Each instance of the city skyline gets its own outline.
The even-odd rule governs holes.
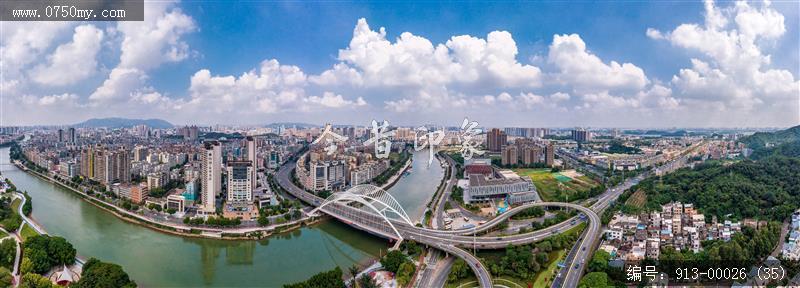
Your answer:
[[[642,128],[694,127],[786,127],[800,124],[800,108],[797,3],[671,3],[597,4],[607,15],[596,14],[590,7],[559,3],[499,5],[486,11],[467,5],[452,7],[435,4],[397,5],[395,10],[379,5],[337,4],[311,8],[301,4],[277,3],[249,11],[243,6],[223,12],[210,12],[221,4],[209,3],[147,2],[144,23],[59,22],[3,23],[2,125],[70,125],[95,117],[161,118],[176,124],[261,125],[274,122],[341,123],[365,125],[372,119],[386,119],[398,126],[437,123],[457,125],[465,116],[485,127],[619,127]],[[553,19],[571,14],[578,19],[564,23]],[[219,22],[218,16],[239,16],[244,19]],[[678,16],[663,16],[664,8],[676,9]],[[341,6],[352,8],[349,12],[332,12]],[[256,16],[267,16],[274,21],[255,21]],[[445,16],[427,21],[436,12]],[[512,14],[498,22],[499,14]],[[643,16],[630,16],[632,10]]]

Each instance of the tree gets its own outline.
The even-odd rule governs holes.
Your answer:
[[[291,284],[284,285],[284,288],[312,288],[321,287],[342,288],[346,288],[344,281],[342,279],[342,271],[338,266],[334,269],[329,271],[319,273],[313,276],[309,279],[305,281]]]
[[[608,287],[608,275],[604,272],[592,272],[585,275],[580,281],[578,287],[581,288],[591,288],[604,287]]]
[[[14,262],[16,255],[16,241],[12,239],[4,239],[0,244],[0,266],[10,269],[13,269]]]
[[[13,287],[12,283],[14,279],[9,270],[3,267],[0,267],[0,287]]]
[[[54,237],[50,237],[47,247],[47,252],[51,259],[51,265],[70,265],[74,263],[76,254],[76,250],[71,243],[67,242],[64,238],[56,236]]]
[[[448,282],[454,282],[460,279],[468,277],[470,272],[470,269],[466,263],[463,259],[459,258],[453,263],[450,274],[448,276]]]
[[[610,254],[604,250],[598,249],[596,253],[593,256],[591,260],[588,265],[589,271],[596,272],[605,272],[608,267],[608,263],[611,258]]]
[[[348,268],[348,272],[349,272],[353,282],[355,286],[356,284],[356,276],[359,272],[360,269],[359,268],[357,265],[353,265]]]
[[[414,263],[413,265],[410,261],[402,263],[398,270],[396,278],[400,286],[404,286],[409,283],[415,271]]]
[[[361,288],[378,288],[378,286],[374,279],[372,279],[369,275],[365,274],[362,275],[362,276],[358,278],[358,287]]]
[[[271,223],[270,222],[269,218],[263,215],[262,215],[258,217],[257,221],[259,226],[263,226],[261,227],[267,226]]]
[[[44,274],[52,267],[48,256],[46,251],[41,249],[30,249],[26,248],[24,253],[30,259],[32,266],[32,271],[39,274]]]
[[[409,261],[406,256],[401,251],[397,250],[393,250],[386,254],[380,261],[381,265],[388,271],[395,273],[397,273],[401,265],[406,262]]]
[[[137,286],[135,282],[130,279],[127,273],[123,270],[121,266],[116,264],[102,262],[94,258],[90,258],[84,265],[81,279],[72,286],[79,288],[91,288],[114,287],[132,288]]]
[[[20,274],[25,274],[29,273],[33,271],[33,264],[31,260],[27,257],[23,257],[20,264]]]
[[[56,286],[51,283],[50,280],[38,274],[32,273],[26,273],[21,278],[21,282],[19,287],[24,288],[52,288]]]

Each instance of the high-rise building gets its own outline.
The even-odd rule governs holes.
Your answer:
[[[252,190],[256,189],[257,183],[257,174],[256,174],[258,166],[257,165],[258,161],[257,156],[257,142],[253,136],[246,137],[247,156],[246,160],[250,161],[252,165],[250,171],[252,181],[250,181],[251,187]]]
[[[255,174],[251,172],[255,170],[251,161],[229,161],[227,164],[227,203],[250,203],[253,199],[253,192],[252,183],[256,181],[252,178]]]
[[[64,142],[65,138],[64,131],[63,129],[58,129],[57,133],[58,137],[58,141],[59,143]]]
[[[547,166],[552,167],[554,163],[554,161],[555,147],[553,143],[549,143],[544,147],[546,147],[545,154],[545,162]]]
[[[194,126],[185,126],[178,129],[178,134],[184,137],[185,140],[192,141],[197,140],[199,137],[199,129],[198,127],[193,125]]]
[[[497,128],[492,128],[487,134],[487,150],[494,152],[500,152],[501,148],[507,144],[507,137],[506,133]]]
[[[517,147],[513,145],[507,145],[502,148],[501,157],[501,161],[502,165],[516,165],[518,162],[518,154]]]
[[[105,183],[106,177],[106,167],[105,154],[103,149],[99,147],[93,151],[93,177],[92,179],[101,183]]]
[[[81,151],[80,160],[80,175],[88,179],[94,179],[94,154],[93,149],[90,147]]]
[[[215,197],[221,193],[221,177],[222,153],[221,144],[217,141],[209,141],[204,143],[202,156],[201,157],[202,174],[201,179],[201,199],[202,203],[199,211],[206,214],[211,214],[216,212],[216,204]]]
[[[75,128],[71,127],[68,130],[68,140],[71,144],[75,144],[77,139],[76,137],[76,133]]]
[[[540,146],[536,145],[531,145],[529,146],[525,146],[522,150],[522,163],[525,165],[530,165],[536,163],[542,162],[543,159],[541,159],[542,150]]]
[[[573,140],[577,142],[588,142],[592,140],[592,133],[589,131],[582,129],[574,129],[576,130],[572,130],[571,135]]]
[[[137,162],[146,160],[149,153],[148,148],[143,146],[136,146],[133,151],[133,161]]]

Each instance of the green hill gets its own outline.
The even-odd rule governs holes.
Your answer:
[[[798,125],[787,129],[773,132],[757,132],[750,136],[741,139],[740,141],[746,144],[750,149],[756,149],[765,148],[768,143],[776,146],[781,144],[800,140],[800,125]]]

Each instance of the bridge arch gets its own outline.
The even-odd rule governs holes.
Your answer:
[[[361,204],[379,215],[392,229],[398,237],[399,241],[403,239],[402,234],[398,231],[390,217],[393,215],[409,225],[414,226],[412,221],[398,201],[390,194],[379,187],[369,184],[361,184],[344,191],[333,193],[327,198],[316,208],[308,214],[314,215],[320,210],[333,203],[342,203],[346,204],[355,203]]]

